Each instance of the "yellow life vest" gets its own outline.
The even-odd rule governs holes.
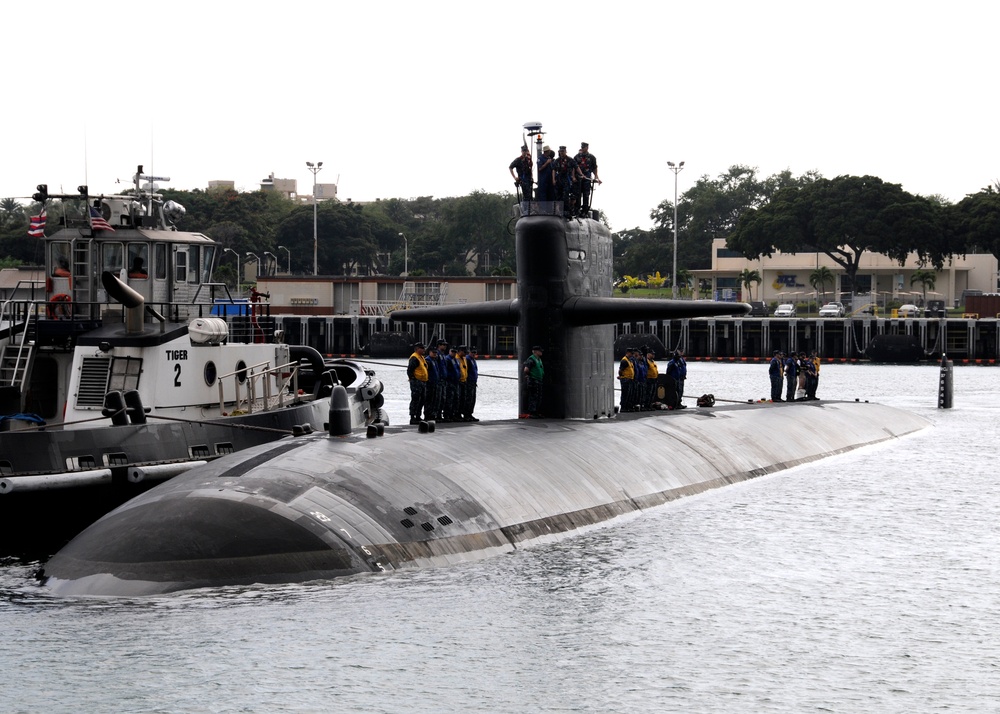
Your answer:
[[[427,382],[429,378],[426,360],[424,356],[415,352],[411,355],[411,359],[415,357],[418,361],[418,365],[414,370],[414,378],[418,380],[418,381]]]

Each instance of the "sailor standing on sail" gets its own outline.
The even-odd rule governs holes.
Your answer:
[[[559,146],[559,152],[554,164],[556,193],[556,200],[563,202],[564,215],[571,216],[575,212],[573,184],[579,173],[578,167],[574,159],[567,155],[565,146]]]
[[[526,145],[522,145],[521,150],[521,155],[513,160],[509,167],[511,175],[515,180],[515,186],[521,188],[522,201],[532,201],[532,183],[533,185],[532,161],[529,149]]]
[[[537,158],[538,168],[538,186],[536,194],[538,201],[551,201],[555,200],[555,189],[553,167],[555,156],[555,152],[551,150],[549,146],[545,145],[542,149]]]
[[[601,184],[598,174],[597,157],[589,152],[589,146],[588,142],[582,142],[580,151],[574,158],[579,168],[581,175],[580,185],[581,189],[580,208],[580,214],[584,215],[590,211],[592,183]]]

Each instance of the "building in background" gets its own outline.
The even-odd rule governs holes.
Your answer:
[[[852,290],[843,268],[822,252],[784,253],[777,251],[770,257],[747,261],[739,252],[728,249],[724,239],[714,239],[712,247],[712,268],[708,270],[693,270],[692,274],[703,287],[699,292],[701,298],[789,303],[823,301],[850,302]],[[915,271],[934,268],[919,265],[915,253],[911,254],[903,265],[883,254],[866,252],[862,256],[853,292],[863,300],[884,307],[891,302],[921,304],[924,292],[921,283],[910,284]],[[927,299],[944,300],[947,306],[959,305],[966,293],[995,293],[998,288],[998,260],[993,254],[955,255],[937,274],[934,290],[927,290]],[[810,276],[820,267],[825,267],[833,274],[834,282],[818,290],[811,285]],[[739,279],[744,269],[759,271],[762,280],[748,291]]]

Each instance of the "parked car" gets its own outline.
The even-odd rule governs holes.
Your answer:
[[[753,317],[767,317],[769,313],[765,302],[759,301],[750,301],[751,309],[749,316]]]
[[[897,311],[897,315],[901,318],[905,318],[920,317],[920,308],[913,304],[902,304]]]
[[[774,313],[773,314],[774,317],[796,317],[796,308],[794,304],[779,304]]]
[[[838,302],[829,302],[819,309],[819,317],[843,317],[845,314],[845,309],[842,303]]]
[[[927,300],[927,307],[925,311],[925,316],[935,318],[942,318],[946,317],[946,311],[945,302],[942,300]]]

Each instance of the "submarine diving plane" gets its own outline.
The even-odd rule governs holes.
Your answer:
[[[824,401],[789,404],[751,404],[627,414],[615,413],[613,381],[612,324],[618,321],[746,314],[749,305],[707,301],[612,299],[612,241],[608,229],[592,215],[566,216],[561,202],[523,202],[516,206],[517,300],[396,311],[394,321],[516,325],[522,361],[535,343],[545,346],[546,383],[541,411],[550,418],[457,424],[438,429],[402,426],[357,433],[336,412],[344,402],[342,387],[335,386],[328,433],[294,437],[244,450],[185,473],[131,500],[87,529],[46,563],[39,576],[54,594],[125,596],[156,594],[198,587],[294,582],[470,561],[563,537],[583,528],[693,494],[916,432],[928,424],[922,417],[878,404]],[[521,386],[519,413],[526,411],[526,387]],[[541,126],[526,125],[541,146]]]

